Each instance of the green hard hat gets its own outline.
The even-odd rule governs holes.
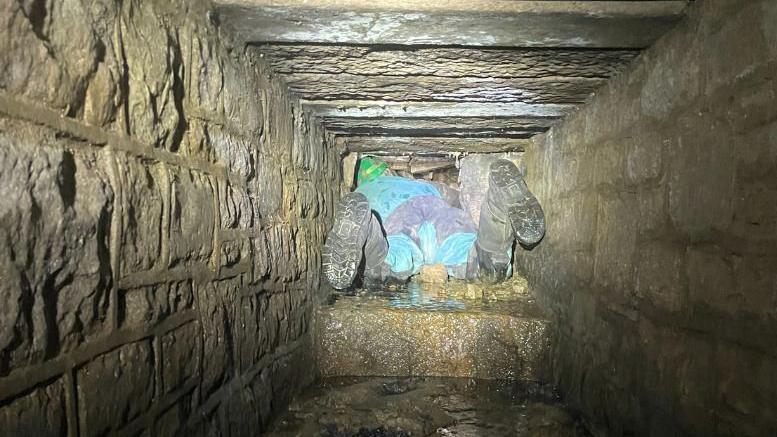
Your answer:
[[[374,180],[385,173],[388,168],[388,164],[374,157],[369,156],[361,158],[358,171],[356,177],[357,184],[367,183]]]

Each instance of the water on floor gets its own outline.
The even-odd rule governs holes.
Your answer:
[[[524,306],[528,303],[533,303],[533,298],[528,291],[526,278],[516,275],[506,281],[496,284],[475,281],[451,280],[439,284],[422,282],[412,279],[408,283],[384,285],[375,285],[368,288],[359,288],[346,293],[333,293],[330,297],[330,305],[341,299],[356,307],[367,306],[378,306],[396,309],[443,311],[470,310],[476,311],[493,308],[508,308],[511,303]]]
[[[576,416],[567,410],[553,391],[539,384],[509,381],[430,377],[391,378],[337,377],[322,380],[293,401],[287,412],[276,421],[269,435],[281,437],[368,437],[445,436],[489,437],[510,436],[555,437],[580,437],[589,436]]]
[[[544,380],[543,371],[548,365],[550,323],[526,289],[524,280],[516,277],[501,284],[490,285],[457,281],[434,285],[411,282],[401,286],[357,291],[353,296],[336,295],[316,312],[316,354],[320,373],[324,376],[419,376],[464,377],[488,379]]]

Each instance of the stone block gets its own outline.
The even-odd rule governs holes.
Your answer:
[[[693,102],[702,92],[704,71],[703,61],[710,58],[700,44],[670,44],[658,42],[659,50],[651,51],[649,56],[640,64],[644,67],[642,76],[637,76],[641,84],[641,88],[639,98],[641,113],[659,120],[667,120],[673,112],[679,110]]]
[[[556,200],[554,210],[546,212],[547,226],[546,241],[550,241],[563,250],[590,250],[596,233],[597,197],[595,193],[589,190],[574,195]]]
[[[764,318],[777,317],[777,255],[744,255],[741,259],[737,259],[734,268],[735,294],[738,300],[736,307],[741,310]]]
[[[550,182],[552,188],[557,196],[564,196],[571,192],[589,188],[593,178],[593,171],[592,162],[586,159],[586,157],[571,153],[562,154],[558,153],[553,155],[553,169],[552,178]]]
[[[198,309],[200,316],[202,343],[202,375],[201,392],[203,397],[207,397],[233,376],[235,365],[236,354],[235,333],[237,319],[235,313],[235,302],[239,301],[236,286],[230,285],[230,281],[220,281],[197,287],[196,292],[198,296]]]
[[[251,200],[254,205],[254,210],[260,217],[269,218],[278,212],[280,208],[283,196],[284,186],[279,164],[267,155],[263,154],[256,164],[257,177],[249,182],[249,193]]]
[[[637,296],[648,304],[667,311],[674,312],[680,311],[684,306],[687,296],[687,286],[686,249],[684,245],[661,241],[647,241],[638,246],[636,258],[636,279],[635,288]]]
[[[736,237],[745,241],[768,242],[777,238],[777,180],[774,176],[777,171],[777,120],[735,138],[736,170],[733,204],[734,214],[731,230]]]
[[[155,393],[155,376],[154,353],[150,341],[145,340],[139,342],[127,344],[96,358],[78,370],[76,379],[78,396],[80,431],[83,436],[102,435],[114,432],[144,413],[150,408]]]
[[[251,238],[253,263],[253,275],[252,282],[257,282],[268,277],[270,272],[271,255],[267,238],[263,232],[259,237]]]
[[[106,59],[97,65],[97,69],[84,94],[83,113],[83,119],[88,124],[108,127],[117,117],[117,113],[123,98],[123,91],[121,87],[121,80],[124,74],[123,67],[115,58],[113,51],[109,49],[106,53]]]
[[[0,428],[6,436],[34,436],[49,437],[68,435],[66,398],[64,384],[60,378],[46,385],[33,389],[28,393],[22,395],[12,400],[11,404],[4,404],[0,409]]]
[[[161,414],[155,421],[155,431],[154,435],[163,436],[169,436],[180,435],[183,430],[186,420],[177,404],[175,405]]]
[[[58,139],[49,131],[26,124],[0,119],[0,199],[0,262],[0,303],[3,313],[0,323],[0,375],[6,375],[11,368],[34,364],[74,348],[102,329],[108,303],[108,286],[111,280],[111,270],[108,252],[111,218],[113,207],[113,191],[103,170],[105,163],[101,157],[90,153],[72,152],[66,149],[71,144],[66,140]]]
[[[212,39],[194,33],[190,35],[192,48],[190,63],[193,68],[192,73],[193,77],[192,86],[189,90],[190,103],[206,114],[211,113],[215,115],[223,115],[223,107],[222,94],[224,82],[222,62],[219,62],[219,45]]]
[[[761,64],[769,61],[769,57],[763,55],[770,52],[759,24],[763,18],[759,2],[745,2],[726,16],[719,24],[711,22],[711,26],[703,21],[699,37],[703,43],[703,47],[709,52],[714,52],[716,56],[701,56],[701,70],[705,85],[705,92],[709,95],[715,93],[718,89],[728,87],[737,80],[746,76]],[[702,44],[693,44],[699,46]]]
[[[628,193],[616,195],[599,197],[597,228],[595,246],[594,284],[608,295],[629,300],[634,281],[634,264],[636,247],[637,225],[638,221],[636,195]]]
[[[235,266],[242,262],[250,263],[252,262],[251,247],[251,243],[248,238],[242,238],[237,240],[222,242],[219,247],[220,253],[220,267],[230,267]]]
[[[777,189],[777,179],[768,176],[777,169],[777,120],[766,123],[743,134],[737,135],[734,139],[735,155],[737,167],[737,183],[759,183],[771,189]]]
[[[166,284],[161,284],[145,286],[140,288],[121,291],[120,312],[120,318],[123,326],[131,327],[155,325],[171,315],[194,307],[194,299],[191,281],[185,281]]]
[[[736,196],[732,199],[734,214],[731,229],[736,238],[745,241],[772,243],[777,242],[777,189],[766,188],[765,184],[756,183],[752,185],[739,184],[736,188]]]
[[[240,351],[240,370],[244,373],[251,369],[264,355],[270,352],[269,345],[268,330],[266,327],[267,315],[268,295],[254,294],[253,295],[245,296],[240,299],[240,328],[236,334],[236,344]]]
[[[182,55],[175,33],[168,29],[170,16],[160,9],[164,7],[163,3],[149,2],[123,4],[120,19],[122,49],[127,69],[127,97],[128,123],[131,135],[141,142],[151,147],[161,147],[174,151],[178,150],[186,128],[186,123],[182,111],[184,88]]]
[[[249,387],[243,387],[238,389],[229,396],[225,398],[221,405],[222,427],[226,435],[232,436],[243,435],[262,435],[261,416],[258,412],[257,407],[257,397]],[[276,401],[273,397],[273,402],[277,402],[280,405],[287,406],[287,400],[279,399]]]
[[[191,170],[181,169],[171,169],[171,177],[172,187],[171,191],[170,232],[169,244],[170,250],[170,266],[194,262],[200,262],[207,263],[213,251],[213,235],[215,223],[215,202],[213,188],[208,177]]]
[[[424,306],[421,299],[405,296],[390,301],[385,299],[351,297],[338,299],[332,306],[324,306],[317,310],[317,322],[316,354],[322,376],[436,376],[539,380],[548,354],[550,324],[532,302],[525,300],[490,305],[486,308],[479,308],[470,303],[449,300],[450,307]]]
[[[558,253],[556,261],[557,265],[554,271],[548,272],[557,276],[554,279],[557,283],[556,289],[563,293],[568,293],[567,290],[579,288],[583,284],[589,284],[593,276],[594,266],[594,258],[592,255],[592,248],[584,250],[571,250]]]
[[[703,304],[726,313],[734,313],[739,306],[742,296],[740,296],[735,283],[734,268],[733,260],[720,248],[716,246],[691,246],[688,250],[688,270],[689,300],[691,304]]]
[[[266,233],[270,256],[270,269],[271,279],[279,281],[288,282],[298,279],[300,274],[297,256],[295,249],[296,245],[296,238],[295,231],[291,226],[284,224],[277,224],[274,226],[266,229]]]
[[[159,436],[172,436],[181,435],[193,431],[187,427],[189,421],[197,405],[195,393],[191,392],[185,394],[174,402],[173,406],[162,413],[156,418],[154,430],[150,435]]]
[[[250,178],[254,176],[254,169],[251,151],[259,145],[253,144],[245,137],[237,135],[215,125],[209,125],[207,128],[207,134],[211,147],[215,153],[216,159],[232,171],[246,178]]]
[[[267,352],[274,351],[281,343],[281,325],[287,316],[286,301],[286,297],[285,293],[272,293],[267,296],[266,307],[263,308],[264,312],[263,323],[267,338]]]
[[[230,229],[234,228],[247,229],[253,227],[256,221],[254,210],[254,206],[248,194],[241,188],[232,186],[228,181],[220,181],[218,185],[219,189],[220,224],[222,229]]]
[[[273,414],[273,393],[272,384],[273,384],[271,368],[265,366],[254,378],[249,384],[250,389],[256,399],[257,411],[257,418],[261,420],[262,427],[266,429],[271,421]]]
[[[622,183],[625,163],[625,147],[622,139],[617,141],[608,141],[603,143],[591,151],[594,155],[594,162],[595,168],[593,181],[595,186],[608,185],[613,185],[617,186]]]
[[[714,390],[720,403],[718,431],[722,435],[731,435],[735,434],[752,436],[770,434],[777,430],[777,420],[772,413],[773,406],[777,404],[777,384],[775,384],[775,374],[777,367],[773,360],[768,359],[762,354],[730,343],[720,342],[716,348],[714,357],[715,371],[720,376],[715,382]]]
[[[246,58],[224,56],[222,67],[224,82],[222,93],[225,119],[235,122],[231,127],[243,132],[248,136],[258,137],[262,128],[263,108],[260,100],[256,96],[259,85],[255,82],[256,73],[252,67],[245,62]],[[288,116],[293,113],[289,111],[284,113]]]
[[[642,381],[639,389],[656,405],[664,405],[666,410],[675,411],[675,417],[693,418],[694,434],[703,435],[713,435],[715,424],[710,418],[711,407],[716,403],[716,388],[708,382],[716,380],[714,367],[715,357],[714,345],[698,336],[651,323],[646,319],[642,319],[639,326],[639,337],[643,343],[643,357],[649,357],[651,365],[644,366]]]
[[[200,361],[202,357],[201,345],[202,337],[197,323],[190,323],[161,336],[162,360],[162,377],[163,393],[169,393],[200,374]]]
[[[772,63],[743,71],[741,77],[737,77],[732,84],[721,88],[717,94],[713,97],[714,101],[726,101],[726,105],[715,105],[711,108],[716,117],[726,121],[736,134],[746,134],[754,129],[758,129],[777,120],[777,111],[773,104],[777,96],[777,83],[774,79],[773,72],[777,63],[773,61]]]
[[[659,180],[663,173],[663,150],[670,143],[669,134],[665,130],[658,127],[648,126],[635,133],[631,136],[624,139],[626,146],[626,152],[625,179],[628,184],[638,185]]]
[[[117,154],[118,168],[123,189],[123,212],[120,249],[121,253],[121,271],[123,276],[135,272],[150,270],[163,265],[162,254],[162,219],[165,202],[163,193],[169,192],[169,179],[166,169],[159,164],[153,165],[148,165],[135,158]]]
[[[770,59],[777,59],[777,28],[772,24],[777,22],[777,4],[768,0],[764,0],[759,2],[761,10],[759,14],[760,22],[760,29],[763,35],[766,45],[770,50]]]
[[[678,127],[683,129],[668,149],[668,169],[669,209],[673,224],[680,230],[689,233],[694,240],[712,238],[714,234],[726,229],[730,225],[733,215],[732,199],[733,195],[734,164],[731,131],[726,125],[695,114],[678,118]]]
[[[637,193],[638,211],[638,221],[639,235],[644,238],[648,238],[656,236],[662,233],[666,228],[669,223],[669,216],[667,210],[667,191],[666,186],[662,185],[655,188],[646,188]]]
[[[115,15],[115,8],[108,4],[100,8],[92,8],[77,0],[62,0],[56,4],[41,2],[7,2],[0,7],[0,19],[3,23],[0,39],[0,71],[4,72],[0,82],[0,87],[12,95],[17,95],[34,102],[42,102],[48,106],[64,110],[70,115],[76,114],[83,105],[83,92],[97,68],[106,35],[104,25],[93,23],[98,20],[111,21]]]

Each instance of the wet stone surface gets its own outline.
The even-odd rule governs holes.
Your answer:
[[[427,377],[391,378],[338,377],[325,379],[313,386],[293,401],[287,412],[278,419],[271,428],[269,435],[280,437],[312,436],[333,437],[367,437],[444,436],[492,437],[505,436],[581,437],[589,435],[575,414],[567,410],[553,390],[540,384],[514,381]]]
[[[357,291],[353,296],[337,294],[317,311],[316,350],[320,373],[325,376],[429,376],[501,379],[543,380],[549,353],[549,322],[525,288],[525,283],[518,278],[495,286],[451,281],[440,285],[410,283],[405,286]]]

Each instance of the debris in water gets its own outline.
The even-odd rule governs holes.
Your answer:
[[[422,377],[401,379],[393,378],[365,378],[348,377],[324,379],[293,401],[288,413],[276,423],[268,435],[282,437],[398,437],[417,436],[474,437],[479,436],[498,437],[502,436],[589,437],[578,417],[570,412],[554,397],[545,397],[546,393],[553,393],[552,389],[535,382]],[[385,397],[385,388],[398,393]]]

